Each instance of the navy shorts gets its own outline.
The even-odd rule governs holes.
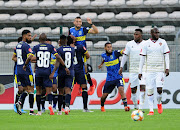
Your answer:
[[[52,85],[53,84],[57,84],[57,77],[53,77]]]
[[[35,77],[36,86],[43,87],[52,87],[52,80],[49,79],[49,76],[46,76],[42,77]]]
[[[64,88],[65,87],[72,88],[74,79],[74,76],[72,75],[63,75],[65,76],[61,75],[62,76],[58,75],[58,88]]]
[[[87,78],[85,73],[84,70],[79,70],[81,71],[75,71],[75,79],[74,83],[76,83],[81,85],[82,84],[87,84]]]
[[[29,86],[33,86],[33,76],[31,75],[18,74],[17,76],[18,82],[18,86],[23,86],[24,87]]]
[[[111,93],[116,86],[117,86],[117,88],[121,86],[123,87],[124,85],[124,81],[122,77],[121,79],[119,79],[111,81],[106,81],[105,85],[104,86],[103,93]]]

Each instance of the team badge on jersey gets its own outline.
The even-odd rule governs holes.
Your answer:
[[[111,55],[110,58],[113,59],[113,55]]]
[[[83,32],[79,31],[79,35],[82,35],[82,33]]]
[[[32,52],[32,49],[30,48],[27,50],[30,52]]]
[[[163,43],[159,43],[160,47],[162,44]]]

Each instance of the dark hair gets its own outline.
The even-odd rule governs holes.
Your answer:
[[[28,30],[23,30],[22,32],[22,36],[28,33],[32,33]]]
[[[60,38],[62,40],[64,40],[68,38],[64,35],[61,35]]]
[[[81,17],[79,16],[74,19],[81,19]]]
[[[113,44],[110,42],[106,42],[104,46],[106,47],[108,44]]]
[[[140,29],[135,29],[135,31],[139,31],[139,32],[143,33],[142,29],[138,28]]]
[[[18,43],[22,41],[22,37],[19,37],[18,39]]]
[[[52,40],[48,38],[47,37],[46,41],[50,41],[51,43]]]
[[[70,35],[69,37],[68,35],[67,40],[67,45],[69,45],[73,43],[73,40]]]

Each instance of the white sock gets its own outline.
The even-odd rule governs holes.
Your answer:
[[[137,97],[135,92],[135,94],[131,93],[131,98],[134,104],[134,107],[137,108]]]
[[[157,93],[157,100],[158,104],[161,104],[162,94]]]
[[[142,109],[145,99],[145,92],[144,91],[140,91],[139,100],[140,98],[139,109]]]
[[[153,109],[153,105],[154,95],[150,95],[152,96],[148,96],[148,102],[150,110],[151,111],[155,111]]]

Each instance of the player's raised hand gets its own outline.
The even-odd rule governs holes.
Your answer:
[[[100,69],[101,69],[103,65],[101,64],[97,67]]]
[[[122,75],[123,68],[121,67],[120,66],[119,75]]]
[[[92,20],[89,18],[87,18],[87,22],[90,24],[92,24]]]
[[[138,77],[140,81],[142,77],[142,74],[139,74]]]
[[[165,71],[166,77],[169,76],[169,69],[166,69]]]
[[[23,69],[25,72],[26,70],[26,66],[24,64]]]
[[[65,68],[66,74],[69,75],[70,75],[70,72],[68,68]]]

